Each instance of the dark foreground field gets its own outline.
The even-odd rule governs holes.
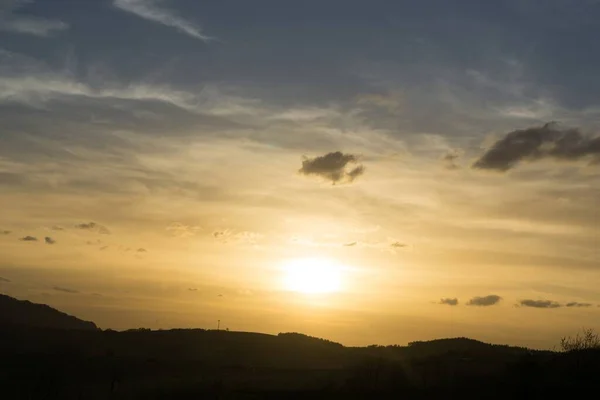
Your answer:
[[[30,320],[31,324],[17,323],[7,316],[7,308],[0,308],[4,315],[0,320],[0,399],[261,399],[308,398],[312,399],[353,398],[462,398],[494,399],[563,397],[574,398],[584,395],[596,397],[600,386],[600,354],[596,351],[578,351],[566,353],[538,352],[520,348],[491,345],[463,338],[411,343],[407,346],[374,346],[355,348],[295,333],[272,335],[254,333],[196,330],[151,331],[143,330],[120,332],[100,330],[85,322],[74,329],[70,324],[79,323],[62,314],[53,319],[46,310]],[[70,330],[60,326],[66,320]]]

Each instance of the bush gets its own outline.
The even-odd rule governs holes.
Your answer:
[[[585,329],[580,333],[573,337],[570,336],[561,338],[560,343],[561,350],[565,352],[569,352],[586,350],[595,349],[600,349],[600,335],[590,328],[591,329]]]

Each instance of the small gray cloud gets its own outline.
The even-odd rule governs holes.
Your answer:
[[[0,282],[10,283],[11,281],[12,280],[2,277],[0,277]]]
[[[447,153],[442,157],[442,162],[445,169],[450,170],[455,170],[460,168],[460,167],[456,162],[460,156],[458,152],[456,151],[451,151]]]
[[[474,297],[468,301],[467,305],[474,306],[491,306],[496,304],[500,302],[502,299],[500,296],[496,295],[486,295],[488,296],[478,297],[480,296]]]
[[[80,292],[78,291],[73,289],[56,286],[55,287],[54,285],[53,290],[57,291],[72,294],[76,294]]]
[[[527,299],[519,301],[519,304],[524,307],[541,308],[558,308],[562,306],[558,303],[550,300],[538,300]]]
[[[394,248],[402,248],[407,247],[407,244],[396,241],[396,242],[391,243],[390,246]]]
[[[58,231],[63,231],[64,229],[63,227],[55,225],[56,226],[52,226],[51,229],[51,230]]]
[[[147,251],[146,249],[142,248],[138,248],[136,251],[139,253],[146,253]]]
[[[360,176],[365,173],[365,167],[359,164],[353,168],[347,169],[348,164],[358,164],[358,156],[351,154],[345,154],[338,151],[329,153],[325,155],[312,158],[304,157],[299,173],[307,176],[312,175],[319,176],[335,184],[343,182],[350,183]]]
[[[47,236],[47,237],[44,238],[45,243],[51,245],[55,244],[57,242],[52,238]]]
[[[590,307],[593,305],[589,303],[588,303],[570,302],[566,304],[566,307],[575,307],[580,308],[578,307],[585,308]]]
[[[458,305],[459,302],[457,298],[441,298],[439,304],[454,306]]]
[[[499,140],[490,148],[473,164],[472,168],[493,170],[504,172],[515,167],[522,161],[534,161],[547,158],[565,161],[575,161],[586,158],[591,158],[591,163],[595,164],[600,163],[600,136],[592,137],[584,135],[577,129],[560,129],[556,123],[548,123],[542,126],[512,131]]]
[[[189,291],[195,292],[199,290],[196,288],[188,288],[188,292]]]
[[[109,246],[107,245],[100,247],[99,250],[103,251],[107,249]]]
[[[11,231],[9,230],[2,230],[1,232],[0,230],[0,235],[7,235],[11,234]]]
[[[75,225],[75,228],[88,231],[95,232],[102,234],[110,234],[110,232],[107,227],[104,226],[100,224],[94,222],[90,222],[88,223],[82,223]]]
[[[28,236],[23,237],[18,240],[22,241],[37,241],[39,240],[35,237],[31,236],[28,235]]]
[[[357,245],[357,244],[356,240],[355,242],[346,243],[342,246],[348,247],[352,247]]]

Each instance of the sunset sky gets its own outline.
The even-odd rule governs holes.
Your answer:
[[[215,328],[272,333],[295,331],[352,345],[391,344],[445,337],[465,336],[489,342],[552,348],[562,336],[589,327],[600,329],[600,0],[425,1],[375,0],[0,0],[0,293],[47,304],[107,328]]]

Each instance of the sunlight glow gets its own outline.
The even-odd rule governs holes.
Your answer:
[[[301,258],[288,261],[283,265],[284,279],[284,286],[287,290],[309,294],[338,292],[341,288],[341,268],[339,264],[333,260],[325,258]]]

